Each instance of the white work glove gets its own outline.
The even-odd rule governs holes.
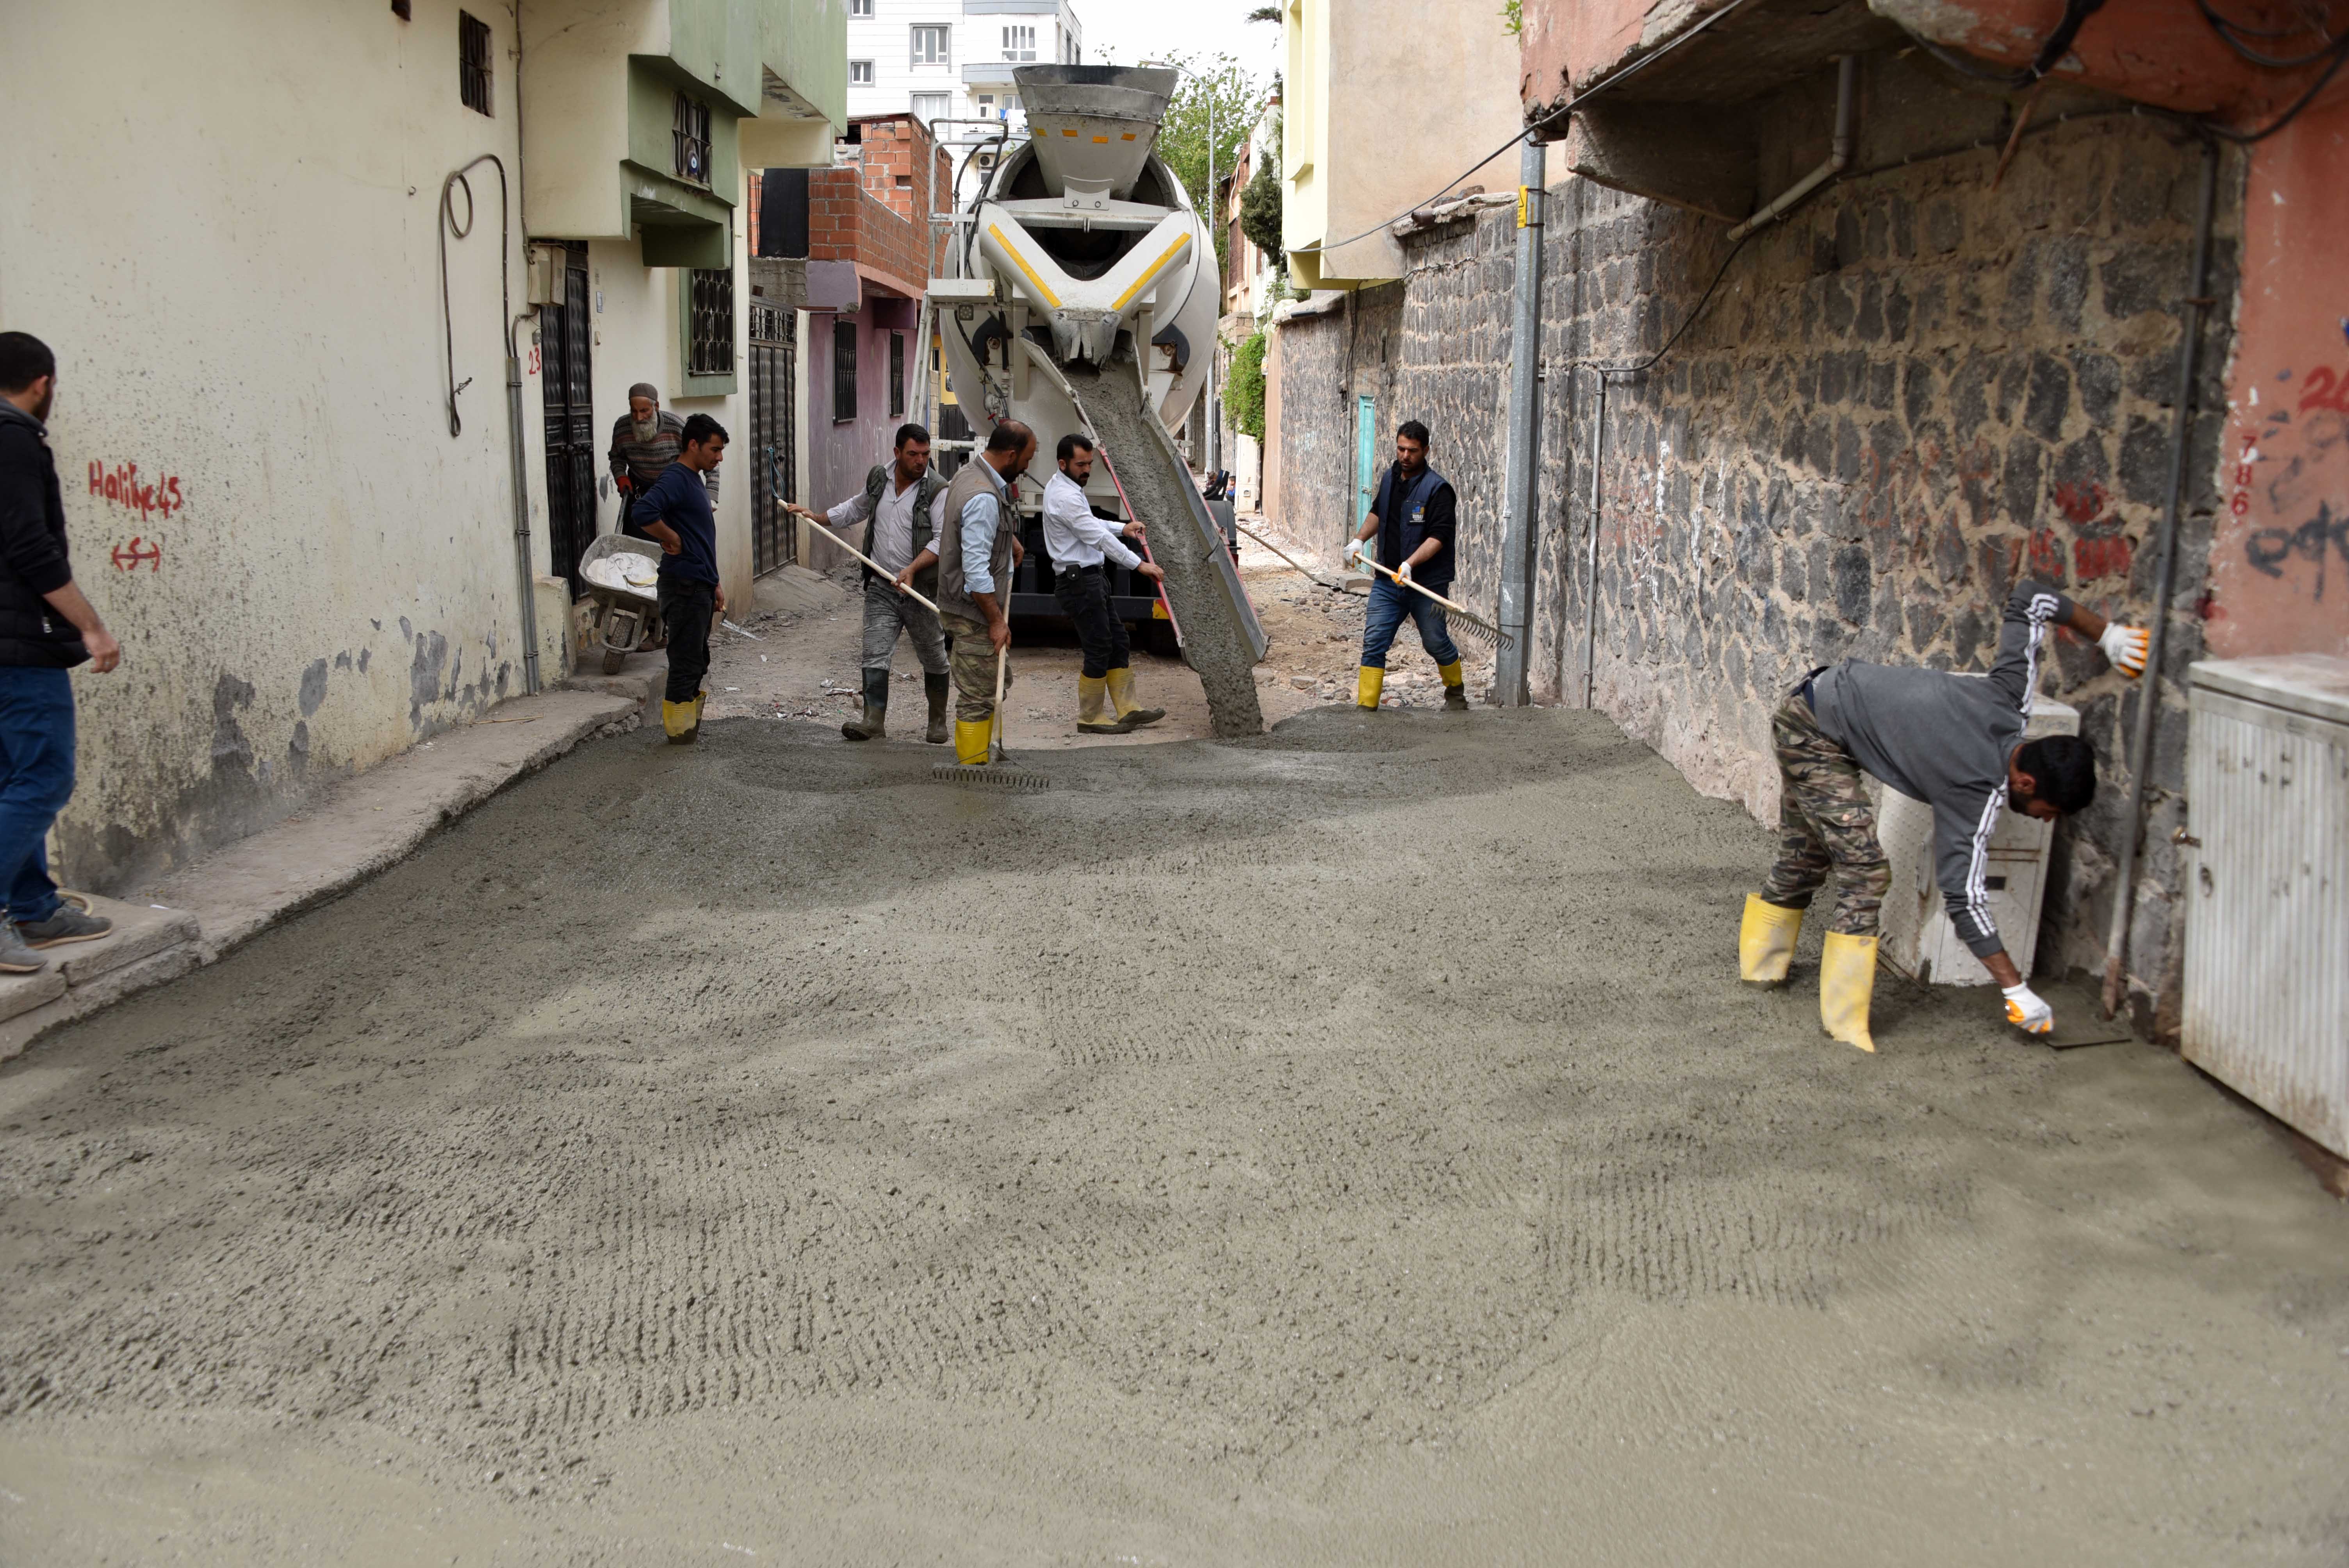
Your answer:
[[[1366,559],[1367,542],[1360,538],[1356,538],[1350,541],[1345,550],[1343,559],[1350,562],[1359,562]]]
[[[1412,581],[1413,569],[1412,564],[1407,559],[1396,571],[1395,574],[1399,581],[1407,583]]]
[[[2140,676],[2146,665],[2149,645],[2149,633],[2145,629],[2109,622],[2098,640],[2098,645],[2115,668],[2132,679]]]
[[[2013,986],[2002,988],[2008,1021],[2032,1035],[2044,1036],[2053,1033],[2053,1008],[2024,983]]]

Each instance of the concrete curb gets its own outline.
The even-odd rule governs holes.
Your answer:
[[[435,738],[334,789],[285,822],[225,847],[123,905],[96,899],[93,907],[116,918],[122,935],[81,951],[68,949],[42,975],[0,983],[0,1061],[17,1056],[42,1034],[206,965],[287,918],[334,898],[407,857],[442,827],[591,737],[636,729],[642,701],[631,693],[557,688],[504,704],[472,723]]]

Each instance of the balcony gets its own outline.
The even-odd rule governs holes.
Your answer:
[[[542,0],[522,11],[523,121],[526,231],[564,240],[639,238],[647,266],[715,268],[731,264],[733,210],[740,198],[742,167],[826,166],[833,134],[845,125],[845,28],[841,8],[823,0]]]

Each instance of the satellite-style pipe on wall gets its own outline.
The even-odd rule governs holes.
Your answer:
[[[1848,55],[1838,57],[1837,107],[1829,156],[1791,187],[1729,232],[1726,238],[1733,245],[1755,230],[1778,220],[1849,166],[1854,156],[1858,57]]]

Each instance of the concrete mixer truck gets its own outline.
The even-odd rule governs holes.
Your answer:
[[[927,284],[953,395],[981,442],[999,418],[1015,418],[1036,430],[1040,454],[1019,489],[1026,556],[1012,588],[1012,614],[1058,613],[1037,507],[1060,438],[1072,430],[1089,436],[1102,454],[1087,493],[1100,517],[1144,523],[1154,561],[1164,570],[1164,609],[1186,661],[1201,676],[1217,735],[1256,734],[1262,727],[1252,672],[1267,644],[1225,542],[1171,437],[1206,388],[1221,294],[1211,232],[1154,146],[1178,74],[1171,69],[1054,65],[1020,67],[1013,73],[1028,122],[1026,141],[998,140],[976,189],[957,206],[946,273]],[[1146,579],[1113,583],[1114,603],[1131,619],[1150,620],[1158,603]]]

